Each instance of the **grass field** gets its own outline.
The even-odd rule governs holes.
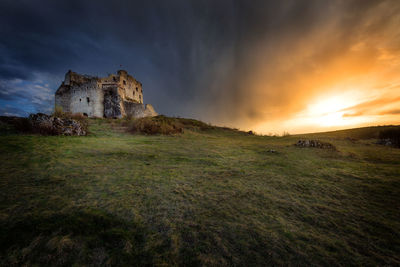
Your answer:
[[[91,135],[84,137],[21,135],[9,133],[0,136],[0,249],[2,266],[118,265],[249,266],[284,265],[400,265],[400,149],[376,145],[373,139],[355,139],[354,133],[367,130],[342,131],[308,136],[336,145],[337,150],[293,147],[300,136],[273,137],[252,135],[220,128],[194,131],[172,136],[152,136],[134,135],[117,130],[104,120],[94,119],[90,121]],[[372,134],[380,128],[369,128]]]

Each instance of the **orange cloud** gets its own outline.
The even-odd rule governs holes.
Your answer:
[[[324,130],[326,124],[330,127],[355,126],[400,121],[400,116],[379,118],[374,115],[382,115],[384,108],[396,111],[392,106],[400,101],[400,89],[398,85],[400,81],[400,29],[399,25],[400,3],[388,2],[374,2],[360,11],[356,11],[356,7],[342,3],[333,6],[331,11],[325,11],[323,19],[315,19],[316,23],[309,26],[307,30],[292,28],[277,34],[273,38],[260,40],[250,48],[239,80],[235,78],[234,93],[227,102],[229,113],[219,120],[248,129],[255,128],[260,132],[281,131],[291,129],[295,132]],[[336,110],[308,112],[310,106],[329,102],[330,98],[342,99],[346,105],[339,100],[335,101]],[[329,124],[321,123],[329,119],[336,122]],[[390,115],[399,115],[395,111]],[[284,120],[293,124],[283,123]]]
[[[342,111],[347,112],[342,115],[345,116],[349,117],[353,116],[359,116],[367,114],[372,115],[398,114],[396,113],[390,113],[380,112],[381,109],[394,104],[400,104],[400,97],[389,98],[385,97],[387,98],[380,98],[370,101],[363,102],[354,106],[349,107],[341,110]]]

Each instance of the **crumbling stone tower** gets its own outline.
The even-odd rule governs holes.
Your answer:
[[[107,77],[102,78],[79,74],[71,71],[66,72],[64,80],[56,92],[55,97],[55,105],[61,107],[63,111],[75,113],[81,113],[90,117],[96,117],[119,118],[127,115],[131,115],[137,117],[153,116],[157,115],[152,106],[143,104],[143,93],[142,84],[130,75],[124,70],[119,70],[116,74],[112,74]]]

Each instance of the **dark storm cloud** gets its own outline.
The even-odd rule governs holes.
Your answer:
[[[300,108],[302,101],[293,102],[293,98],[309,93],[292,86],[293,82],[299,82],[304,73],[313,73],[322,65],[330,62],[350,49],[367,30],[372,35],[378,33],[391,22],[390,15],[397,11],[399,4],[395,1],[350,0],[346,1],[296,0],[278,1],[212,0],[192,1],[182,0],[118,1],[60,0],[18,1],[2,0],[0,4],[0,91],[0,99],[12,101],[19,99],[32,102],[37,109],[45,109],[46,105],[52,105],[50,98],[63,78],[64,73],[69,69],[85,74],[104,75],[117,70],[121,66],[143,83],[145,102],[153,104],[159,112],[171,115],[189,116],[220,123],[239,123],[243,121],[258,121]],[[328,41],[315,45],[308,57],[298,58],[302,46],[309,47],[311,42],[319,42],[314,36],[325,30],[333,32]],[[375,18],[370,11],[375,9],[388,15]],[[365,22],[372,19],[376,19],[366,27]],[[260,84],[266,87],[260,92]],[[13,95],[13,86],[18,87]]]
[[[61,81],[64,73],[69,69],[84,73],[100,75],[115,71],[121,65],[144,83],[146,91],[145,97],[163,112],[179,114],[185,105],[194,101],[198,93],[202,94],[207,88],[204,75],[214,64],[222,50],[232,45],[232,10],[226,8],[228,1],[211,2],[163,1],[96,1],[2,1],[0,5],[1,15],[0,22],[3,26],[0,31],[2,37],[0,45],[1,58],[0,63],[0,79],[4,85],[15,79],[32,81],[36,73],[46,73],[53,81],[55,76]],[[8,98],[13,97],[2,86],[3,95]],[[59,84],[53,83],[54,90]]]

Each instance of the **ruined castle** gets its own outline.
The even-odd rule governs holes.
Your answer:
[[[158,115],[150,104],[143,105],[143,93],[142,84],[130,75],[124,70],[119,70],[116,74],[112,74],[107,77],[102,78],[83,75],[70,71],[67,72],[64,80],[56,92],[55,97],[55,105],[61,107],[65,112],[80,113],[90,117],[120,118],[129,115],[136,117],[140,117],[153,116]]]

